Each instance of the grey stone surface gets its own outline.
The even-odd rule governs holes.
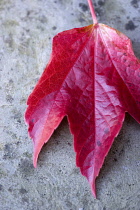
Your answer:
[[[91,17],[86,0],[0,0],[0,95],[0,210],[101,210],[140,210],[140,204],[140,127],[137,122],[127,114],[123,127],[118,137],[116,138],[112,148],[107,157],[96,183],[97,187],[97,199],[93,198],[87,180],[80,174],[79,170],[75,165],[75,155],[73,149],[73,141],[69,130],[66,118],[54,133],[48,144],[45,145],[39,157],[38,168],[34,169],[32,163],[32,143],[27,134],[27,128],[24,122],[23,116],[26,108],[26,100],[28,96],[42,72],[49,58],[51,50],[51,41],[53,36],[59,32],[71,28],[84,26],[92,23]],[[140,0],[94,0],[94,2],[99,21],[114,27],[121,31],[131,38],[136,55],[140,58]]]

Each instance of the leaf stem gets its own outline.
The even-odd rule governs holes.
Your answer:
[[[96,24],[98,23],[95,13],[94,7],[92,1],[93,0],[87,0],[88,2],[91,14],[92,15],[93,23]]]

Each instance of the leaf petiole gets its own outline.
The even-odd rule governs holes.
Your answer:
[[[88,2],[91,14],[92,15],[93,23],[96,24],[98,23],[95,13],[95,11],[93,5],[92,0],[87,0]]]

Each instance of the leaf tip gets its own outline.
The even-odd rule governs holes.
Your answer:
[[[93,195],[95,199],[97,198],[96,194],[95,181],[94,181],[91,186],[91,190]]]
[[[34,168],[37,168],[37,160],[34,156],[33,160],[33,164]]]
[[[34,150],[33,160],[33,164],[34,168],[37,168],[37,162],[38,156],[35,152]]]

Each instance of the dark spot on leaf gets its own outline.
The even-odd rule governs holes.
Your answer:
[[[140,72],[139,73],[138,71],[137,76],[140,77]]]
[[[99,0],[98,3],[99,6],[102,6],[106,3],[102,0]]]
[[[83,3],[79,3],[79,8],[80,6],[83,11],[84,12],[88,10],[88,6],[87,5]]]
[[[125,26],[125,29],[128,30],[134,30],[137,26],[136,27],[131,19]]]
[[[97,145],[100,146],[101,146],[101,142],[99,141],[97,141]]]
[[[137,104],[140,104],[140,101],[136,101]]]
[[[28,193],[27,192],[27,190],[23,188],[22,188],[18,191],[22,194]]]
[[[109,129],[107,128],[104,130],[105,134],[108,134],[109,133]]]

